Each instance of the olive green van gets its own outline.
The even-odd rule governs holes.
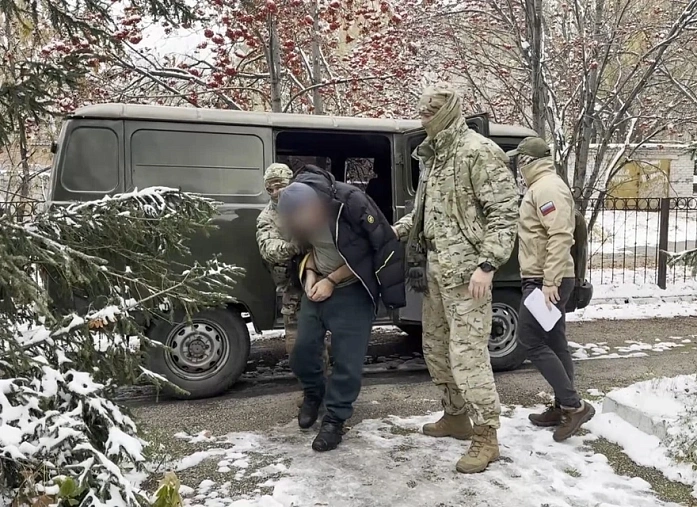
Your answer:
[[[337,179],[363,187],[392,222],[412,209],[420,165],[409,155],[426,136],[418,121],[334,117],[115,104],[103,104],[82,108],[65,120],[55,152],[51,181],[51,200],[56,203],[97,199],[105,195],[153,186],[166,186],[199,193],[221,202],[216,222],[217,227],[208,238],[191,242],[194,256],[203,260],[219,253],[223,261],[246,269],[246,275],[231,291],[237,301],[226,309],[211,309],[193,317],[192,323],[157,323],[148,331],[151,337],[169,346],[150,353],[150,367],[196,397],[216,396],[230,387],[244,371],[250,350],[249,322],[259,331],[281,327],[279,299],[270,276],[261,261],[255,239],[255,220],[268,201],[263,182],[263,169],[276,160],[297,166],[309,160],[330,170]],[[517,369],[526,357],[516,341],[517,312],[521,296],[516,252],[496,274],[493,291],[494,315],[489,349],[494,370]],[[585,280],[587,250],[586,225],[582,215],[577,214],[576,243],[573,249],[577,282],[576,294],[569,303],[569,311],[588,305],[593,289]],[[491,138],[506,151],[514,149],[521,140],[536,133],[525,127],[491,124],[485,114],[467,119],[470,127]],[[408,293],[408,305],[392,315],[382,311],[376,324],[393,323],[413,337],[420,337],[421,305],[419,294]]]

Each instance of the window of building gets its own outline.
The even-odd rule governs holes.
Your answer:
[[[131,150],[134,185],[138,188],[153,186],[164,186],[207,195],[259,195],[264,191],[262,174],[264,162],[263,143],[259,137],[253,135],[163,130],[138,130],[131,136]]]

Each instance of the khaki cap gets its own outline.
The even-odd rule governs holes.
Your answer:
[[[539,137],[527,137],[521,141],[517,148],[517,149],[507,152],[507,155],[511,158],[520,155],[528,156],[535,159],[547,157],[551,155],[551,151],[546,141]]]

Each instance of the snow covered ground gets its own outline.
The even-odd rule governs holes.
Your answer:
[[[587,427],[594,433],[622,446],[626,454],[637,464],[658,469],[668,479],[693,487],[693,496],[697,497],[697,448],[697,375],[684,375],[672,378],[661,378],[637,383],[622,389],[613,391],[607,395],[602,412]]]
[[[594,293],[590,305],[567,316],[569,322],[600,320],[664,318],[697,315],[697,281],[692,280],[685,282],[668,285],[667,289],[661,289],[653,283],[632,284],[622,283],[594,285]]]
[[[697,337],[693,336],[687,337],[679,337],[670,337],[668,341],[663,341],[656,339],[654,343],[649,343],[633,340],[625,340],[625,345],[619,346],[609,346],[606,342],[581,344],[574,342],[568,342],[572,351],[572,355],[575,360],[602,359],[615,359],[647,356],[649,352],[662,352],[673,349],[690,347],[692,350],[697,342]]]
[[[590,235],[589,251],[593,254],[632,251],[637,248],[648,247],[657,247],[659,240],[659,226],[660,214],[656,212],[647,212],[627,210],[603,210],[598,217]],[[697,241],[697,210],[673,210],[670,215],[670,222],[668,230],[668,242],[677,244]]]
[[[273,430],[269,434],[237,433],[210,439],[211,450],[197,453],[196,458],[181,460],[193,466],[205,459],[218,461],[218,472],[223,471],[228,478],[218,484],[207,479],[194,487],[184,487],[185,504],[189,506],[278,507],[302,506],[369,507],[381,506],[416,507],[496,506],[539,507],[543,505],[558,507],[653,507],[674,505],[657,500],[646,480],[616,475],[606,457],[589,449],[584,443],[597,437],[593,434],[573,438],[563,444],[553,443],[550,431],[531,426],[527,418],[532,409],[515,407],[507,410],[499,435],[503,457],[484,474],[465,476],[455,472],[454,465],[466,448],[466,444],[452,439],[433,439],[420,434],[421,425],[437,418],[440,414],[401,418],[392,416],[384,419],[365,420],[351,429],[337,451],[320,455],[309,449],[315,432],[301,432],[294,421]],[[201,435],[188,438],[200,443]]]
[[[316,431],[300,431],[294,420],[262,433],[240,432],[216,437],[205,431],[193,436],[180,432],[174,436],[196,447],[196,451],[169,464],[183,480],[182,493],[187,507],[298,507],[303,506],[360,507],[390,506],[403,507],[499,507],[515,503],[516,507],[672,507],[678,505],[657,499],[649,483],[638,477],[617,475],[605,455],[594,451],[589,443],[599,438],[618,444],[629,458],[639,465],[657,469],[666,479],[693,487],[693,496],[697,499],[697,469],[675,458],[687,450],[693,452],[697,436],[697,374],[642,382],[605,394],[595,389],[588,390],[588,395],[605,400],[594,401],[598,415],[585,427],[589,432],[558,445],[551,439],[551,430],[532,427],[527,415],[544,407],[505,407],[499,436],[502,457],[484,473],[470,476],[458,474],[453,467],[467,447],[466,443],[451,439],[432,439],[419,432],[422,425],[440,417],[440,413],[364,420],[351,428],[338,450],[324,454],[316,454],[309,448]],[[615,412],[608,400],[620,403],[647,414],[667,430],[661,438],[641,431]],[[218,471],[215,480],[207,479],[193,483],[187,481],[187,471],[203,465]]]

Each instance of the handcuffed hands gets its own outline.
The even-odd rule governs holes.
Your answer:
[[[333,293],[335,286],[331,281],[325,278],[316,283],[311,289],[308,297],[311,301],[316,302],[320,302],[324,301],[330,297]]]
[[[318,278],[317,274],[309,270],[306,272],[304,286],[305,293],[308,299],[312,300],[311,296],[314,286],[317,284]]]

